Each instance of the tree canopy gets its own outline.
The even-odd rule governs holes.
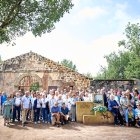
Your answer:
[[[115,52],[112,53],[106,56],[105,56],[108,66],[103,72],[98,74],[97,78],[104,78],[106,74],[106,78],[109,79],[128,79],[135,78],[140,79],[140,28],[139,24],[134,24],[128,23],[128,24],[125,30],[126,39],[118,42],[118,45],[125,48],[125,51],[121,51],[117,53]]]
[[[62,16],[63,18],[64,13],[69,11],[72,7],[73,5],[71,1],[73,0],[0,0],[0,44],[4,43],[5,42],[9,43],[14,39],[19,36],[21,36],[30,31],[36,36],[41,36],[43,33],[50,32],[55,28],[55,25],[54,24],[59,21]]]
[[[77,71],[76,65],[70,60],[64,59],[60,62],[59,63],[75,71]]]

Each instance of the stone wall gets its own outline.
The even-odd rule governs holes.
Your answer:
[[[18,85],[19,87],[19,82],[24,76],[28,76],[28,75],[32,76],[32,75],[37,77],[42,89],[48,90],[48,86],[56,86],[60,88],[60,87],[69,86],[74,86],[75,89],[82,88],[80,87],[85,88],[89,87],[90,83],[89,79],[83,75],[53,61],[35,53],[31,52],[24,54],[7,60],[0,64],[0,89],[5,90],[8,92],[12,92],[15,90],[17,90]]]

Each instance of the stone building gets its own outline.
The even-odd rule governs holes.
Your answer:
[[[24,90],[22,91],[30,90],[31,86],[35,85],[33,84],[38,84],[39,88],[39,90],[47,90],[47,91],[52,88],[59,88],[61,89],[66,88],[66,89],[70,88],[74,89],[85,88],[89,87],[90,83],[89,79],[83,75],[70,69],[51,60],[42,56],[37,54],[37,53],[30,52],[7,60],[0,64],[0,90],[5,91],[8,93],[11,93],[17,90]]]

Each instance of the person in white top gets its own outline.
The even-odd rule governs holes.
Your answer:
[[[26,118],[29,108],[30,99],[29,98],[29,93],[31,92],[27,91],[26,91],[24,96],[23,96],[21,100],[23,102],[21,102],[22,116],[22,126],[24,127],[25,126]]]
[[[40,96],[42,95],[38,94],[37,93],[37,97],[34,101],[34,107],[33,105],[34,113],[34,121],[36,125],[38,121],[39,124],[40,123],[39,118],[40,114],[41,102]]]
[[[58,98],[57,102],[59,107],[62,107],[63,100],[62,99],[62,95],[59,95]]]
[[[88,102],[91,101],[89,96],[87,92],[86,91],[84,98],[83,96],[84,100],[84,101]]]
[[[48,108],[47,107],[48,99],[47,99],[45,94],[42,94],[41,102],[42,106],[42,113],[43,119],[43,123],[47,123],[48,120],[48,116],[47,118],[48,114]]]
[[[57,101],[59,97],[57,96],[59,96],[59,92],[57,91],[55,91],[55,98]]]
[[[13,114],[13,121],[14,123],[17,115],[19,117],[17,118],[19,122],[20,121],[20,117],[21,105],[21,99],[19,91],[18,93],[17,91],[16,96],[14,99],[14,103]],[[16,114],[17,112],[18,114],[19,115]]]

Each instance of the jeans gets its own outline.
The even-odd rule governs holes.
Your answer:
[[[48,121],[48,110],[46,108],[42,108],[42,113],[43,121]]]
[[[40,112],[40,108],[37,108],[36,111],[34,109],[34,122],[40,121],[39,120]]]
[[[119,122],[120,122],[121,125],[123,125],[123,117],[121,115],[119,111],[116,111],[116,112],[112,112],[113,115],[114,117],[114,123],[115,125],[118,125]],[[120,121],[118,122],[118,121]]]
[[[76,106],[71,106],[71,111],[72,117],[72,121],[76,121]]]
[[[13,120],[14,122],[17,116],[18,121],[20,121],[20,115],[21,107],[19,106],[14,106],[13,113]],[[17,115],[18,112],[18,117]]]

